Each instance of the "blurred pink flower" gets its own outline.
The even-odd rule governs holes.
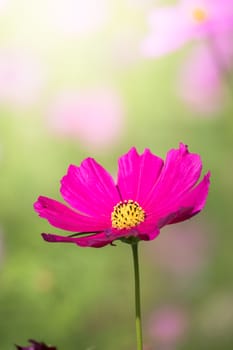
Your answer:
[[[201,48],[197,48],[193,55],[182,66],[182,70],[180,74],[178,86],[178,95],[190,106],[197,112],[208,114],[218,112],[222,107],[224,103],[224,82],[233,66],[233,48],[232,44],[233,36],[233,2],[229,0],[183,0],[176,5],[164,7],[159,7],[152,12],[149,19],[151,30],[149,34],[142,43],[142,53],[148,57],[157,57],[168,53],[179,48],[190,40],[197,39],[202,44]]]
[[[188,329],[189,324],[187,312],[182,307],[175,305],[163,305],[158,308],[152,315],[149,321],[148,330],[150,337],[154,340],[156,345],[160,350],[167,349],[171,349],[184,339]]]
[[[47,113],[47,122],[50,130],[59,136],[63,137],[67,137],[82,143],[88,148],[96,148],[100,149],[104,147],[113,145],[121,136],[123,132],[124,116],[124,109],[123,102],[117,92],[109,88],[97,88],[99,89],[94,89],[75,91],[65,91],[59,94],[52,103]]]
[[[149,33],[144,40],[142,44],[142,52],[145,56],[154,57],[166,54],[177,49],[192,39],[214,39],[217,37],[224,37],[228,33],[233,31],[233,4],[232,0],[180,0],[177,4],[168,6],[159,6],[152,11],[149,17],[149,23],[150,29]]]
[[[147,248],[150,256],[157,266],[168,273],[170,278],[172,277],[180,283],[183,278],[186,282],[188,278],[192,280],[195,276],[205,269],[209,261],[211,253],[211,249],[213,246],[213,238],[210,243],[210,240],[207,234],[207,229],[193,222],[191,223],[184,223],[183,225],[179,225],[172,229],[171,227],[167,227],[165,233],[159,237],[155,244],[152,244]]]
[[[233,30],[232,33],[225,33],[224,37],[217,37],[208,45],[203,43],[194,49],[189,57],[184,64],[183,64],[178,77],[177,90],[178,95],[189,105],[196,111],[200,113],[212,114],[221,110],[225,103],[226,91],[226,86],[228,89],[228,81],[232,67],[233,69],[233,46],[231,42],[233,39]]]
[[[197,154],[189,153],[187,146],[181,143],[179,148],[170,150],[167,154],[165,162],[157,156],[151,153],[149,149],[145,149],[142,155],[139,155],[135,147],[131,148],[127,153],[118,159],[118,177],[116,185],[108,172],[92,158],[85,159],[80,166],[70,165],[67,173],[61,181],[60,193],[69,206],[63,204],[51,198],[40,196],[34,204],[34,208],[40,217],[44,218],[55,227],[75,233],[67,237],[54,234],[42,234],[45,241],[52,242],[69,242],[84,247],[103,247],[117,240],[127,241],[131,239],[146,240],[152,240],[157,237],[162,227],[186,220],[197,214],[204,208],[208,193],[210,173],[206,174],[199,183],[202,167],[201,157]]]
[[[182,98],[185,103],[198,113],[207,115],[211,114],[211,115],[219,111],[224,104],[225,100],[224,99],[224,85],[222,79],[222,75],[215,61],[213,56],[208,48],[204,46],[195,49],[182,66],[179,72],[176,89],[178,96]]]
[[[44,81],[44,74],[41,63],[38,58],[32,54],[20,49],[15,48],[5,49],[1,48],[0,51],[0,103],[5,103],[17,108],[18,107],[26,107],[36,102],[40,95]]]
[[[50,19],[50,25],[54,26],[54,28],[64,34],[69,35],[81,35],[90,33],[95,31],[103,26],[108,19],[110,15],[110,11],[109,4],[107,0],[84,0],[86,1],[78,0],[49,0],[47,3],[48,8],[48,12],[51,14]]]

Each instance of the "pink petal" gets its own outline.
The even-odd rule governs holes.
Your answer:
[[[88,235],[84,236],[80,235],[77,237],[63,236],[43,233],[42,235],[45,240],[49,242],[61,242],[74,243],[80,246],[85,247],[89,246],[90,247],[101,247],[110,244],[114,241],[119,239],[123,237],[128,237],[130,232],[130,236],[134,236],[133,235],[137,236],[139,232],[135,231],[123,230],[113,230],[110,228],[102,232],[98,232],[92,235]],[[142,239],[148,240],[148,239],[144,234],[143,238]]]
[[[219,33],[224,35],[225,31],[232,30],[233,28],[233,8],[232,1],[226,0],[206,0],[199,2],[195,0],[183,0],[181,4],[183,11],[183,16],[187,16],[189,20],[190,24],[189,25],[192,30],[193,36],[205,38],[211,35]],[[201,8],[206,14],[206,18],[202,21],[198,21],[193,15],[195,10]]]
[[[178,150],[173,149],[168,152],[163,170],[158,181],[152,189],[145,202],[143,207],[147,214],[147,221],[148,225],[154,223],[163,218],[171,215],[170,222],[173,218],[173,216],[177,210],[177,203],[181,202],[183,197],[189,192],[199,179],[202,167],[200,156],[196,154],[189,153],[187,146],[181,143]]]
[[[172,224],[186,220],[190,218],[198,213],[204,208],[206,201],[208,193],[210,182],[210,173],[207,173],[204,177],[202,181],[193,189],[182,196],[176,203],[172,203],[170,207],[168,205],[166,208],[166,213],[164,217],[163,214],[156,212],[151,215],[149,214],[145,222],[138,226],[138,231],[140,232],[139,237],[144,240],[151,240],[157,237],[160,232],[160,228],[168,224]]]
[[[224,92],[222,82],[223,74],[226,74],[225,54],[223,58],[223,56],[218,48],[216,48],[218,53],[218,60],[221,59],[220,65],[223,70],[221,73],[219,70],[219,63],[207,47],[201,46],[193,51],[187,61],[182,65],[182,69],[178,76],[177,82],[177,92],[186,104],[199,113],[212,114],[218,112],[221,108],[224,102]],[[232,57],[228,54],[228,60]]]
[[[55,200],[45,197],[40,196],[34,204],[34,210],[38,213],[40,217],[47,219],[50,224],[61,229],[74,232],[91,232],[100,231],[106,228],[106,222],[92,218],[92,217],[82,215],[65,206],[65,205]]]
[[[101,221],[108,222],[107,226],[111,227],[111,220],[110,222],[111,215],[114,205],[120,201],[119,195],[113,180],[109,173],[92,158],[87,158],[81,163],[80,167],[73,165],[69,167],[67,175],[65,175],[61,181],[61,193],[65,201],[67,201],[71,206],[79,211],[91,216],[96,217]]]
[[[204,207],[206,202],[207,197],[210,183],[210,172],[208,172],[204,177],[202,181],[192,190],[183,197],[179,203],[177,203],[177,206],[184,209],[177,212],[176,218],[171,221],[170,224],[186,220],[200,212]]]
[[[131,148],[128,153],[119,158],[118,167],[118,185],[121,195],[123,199],[131,199],[139,202],[141,206],[150,190],[155,184],[160,174],[163,164],[163,160],[160,158],[152,154],[149,149],[145,149],[144,153],[140,156],[135,148]]]
[[[100,233],[88,236],[82,237],[66,237],[53,234],[49,234],[43,233],[42,236],[45,241],[57,243],[59,242],[64,243],[73,243],[79,246],[84,247],[92,247],[99,248],[111,243],[113,239],[108,239],[106,234],[104,233]]]
[[[212,59],[213,59],[218,68],[220,73],[222,74],[222,78],[224,78],[224,74],[229,73],[232,68],[233,56],[233,48],[232,44],[233,34],[233,17],[232,20],[232,28],[230,31],[226,31],[223,36],[222,33],[217,33],[214,38],[211,38],[210,44],[215,53],[216,53],[217,57],[213,55]]]
[[[147,240],[146,241],[155,239],[160,233],[160,229],[157,227],[157,223],[155,226],[155,223],[147,223],[145,220],[145,222],[141,224],[138,228],[138,237],[143,240]]]

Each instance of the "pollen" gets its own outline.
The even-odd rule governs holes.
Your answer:
[[[145,218],[145,212],[138,203],[132,200],[127,200],[123,202],[122,201],[120,202],[115,206],[113,211],[111,215],[112,227],[120,230],[123,229],[130,229],[135,227],[141,223],[144,222]]]
[[[207,18],[207,14],[205,10],[205,9],[197,7],[193,10],[192,15],[195,21],[200,23],[205,21]]]

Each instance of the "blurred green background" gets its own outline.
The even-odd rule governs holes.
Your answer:
[[[93,156],[115,176],[117,172],[117,158],[135,144],[141,153],[146,146],[162,158],[170,148],[177,148],[180,141],[188,144],[191,152],[202,154],[204,172],[210,169],[212,174],[210,194],[204,211],[188,222],[164,228],[156,241],[140,243],[143,323],[145,344],[148,350],[189,349],[232,349],[233,299],[232,270],[232,198],[233,194],[232,173],[233,162],[232,113],[232,90],[222,84],[224,98],[218,109],[207,113],[185,103],[176,93],[177,72],[187,57],[190,46],[158,59],[144,59],[139,52],[139,47],[147,29],[146,16],[156,1],[87,1],[85,6],[82,1],[0,1],[0,180],[1,185],[0,238],[0,350],[14,349],[14,343],[26,346],[29,338],[55,345],[61,350],[98,350],[135,349],[133,273],[130,248],[122,243],[100,249],[80,248],[73,245],[46,244],[41,238],[40,232],[60,232],[36,216],[32,205],[40,194],[61,200],[58,183],[71,163],[79,165],[83,158]]]

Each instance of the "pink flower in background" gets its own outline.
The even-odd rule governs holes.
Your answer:
[[[155,8],[149,17],[149,21],[151,29],[149,33],[142,44],[142,52],[145,57],[157,57],[178,49],[186,43],[197,38],[202,46],[195,51],[182,66],[182,70],[178,79],[178,95],[190,106],[197,112],[208,114],[218,112],[224,103],[224,80],[232,68],[233,50],[232,42],[233,38],[233,2],[229,0],[182,0],[175,5]]]
[[[195,39],[207,39],[214,40],[218,37],[223,37],[233,31],[233,4],[232,0],[180,0],[177,4],[168,6],[158,7],[153,10],[149,17],[149,22],[150,30],[142,44],[142,52],[145,56],[154,57],[166,54],[177,49],[189,41]],[[232,45],[230,41],[228,45]]]
[[[206,45],[203,44],[193,49],[187,60],[185,61],[180,70],[177,81],[177,93],[183,100],[186,103],[199,113],[212,114],[219,111],[224,104],[226,96],[226,88],[228,88],[228,76],[233,66],[233,46],[230,42],[230,38],[226,36],[220,40],[215,40],[214,46],[212,49]]]
[[[49,0],[47,3],[47,9],[50,14],[50,25],[64,34],[73,35],[80,35],[92,33],[101,28],[106,22],[109,18],[110,12],[109,4],[107,0],[84,0],[86,1],[78,0]]]
[[[224,88],[222,80],[222,75],[218,68],[213,56],[207,47],[202,46],[202,47],[196,49],[185,62],[182,66],[179,72],[176,89],[178,96],[181,97],[186,104],[199,113],[212,114],[219,111],[224,103]]]
[[[57,96],[51,105],[47,113],[47,120],[50,130],[59,136],[72,139],[83,144],[87,147],[97,149],[112,145],[121,137],[124,123],[124,109],[123,102],[115,90],[104,88],[93,89],[76,91],[66,91]]]
[[[181,143],[179,149],[171,149],[167,154],[165,161],[153,154],[147,148],[141,156],[134,147],[127,153],[119,158],[118,167],[118,177],[116,185],[110,174],[92,158],[85,159],[80,166],[70,165],[67,174],[61,179],[61,194],[63,198],[73,209],[55,200],[46,197],[40,196],[34,206],[35,211],[43,218],[47,219],[50,224],[64,230],[75,232],[75,234],[67,237],[51,234],[42,234],[45,240],[51,242],[70,242],[81,246],[102,247],[118,239],[127,239],[132,236],[142,240],[151,240],[156,237],[163,226],[186,220],[200,212],[204,207],[208,193],[210,173],[206,174],[202,180],[197,184],[200,178],[202,167],[200,156],[189,152],[187,146]]]
[[[188,329],[188,317],[186,311],[182,308],[176,305],[163,305],[156,311],[154,313],[149,321],[149,327],[148,329],[150,336],[155,342],[159,349],[163,350],[176,348],[177,343],[184,339]]]
[[[37,57],[32,54],[27,52],[22,49],[11,48],[11,49],[2,49],[0,51],[0,103],[4,103],[18,107],[26,107],[34,103],[38,100],[41,93],[44,82],[44,72],[41,63]]]
[[[148,251],[149,255],[153,261],[163,272],[167,272],[169,276],[179,281],[179,285],[183,279],[186,282],[201,273],[208,265],[213,245],[213,238],[210,240],[207,234],[207,228],[203,227],[193,222],[191,223],[184,223],[181,225],[177,225],[175,228],[167,227],[164,233],[156,243],[149,246]]]

